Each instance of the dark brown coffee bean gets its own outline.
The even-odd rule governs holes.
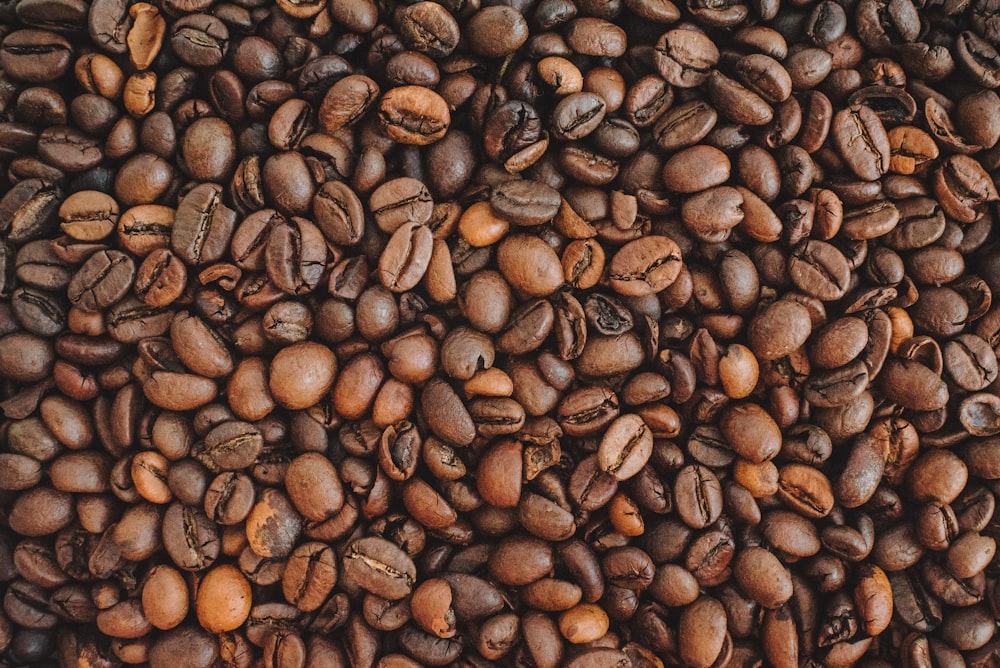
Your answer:
[[[127,293],[131,286],[135,273],[135,265],[130,257],[117,251],[108,251],[93,255],[73,278],[68,289],[71,302],[76,306],[88,311],[99,311],[115,303]]]
[[[773,609],[783,605],[792,595],[792,582],[789,571],[774,554],[761,547],[749,547],[737,555],[734,561],[733,574],[740,586],[749,597],[766,608]]]
[[[174,23],[170,36],[170,42],[174,51],[181,60],[187,64],[198,67],[207,67],[219,64],[227,53],[229,41],[229,33],[225,23],[213,16],[206,14],[190,14]]]
[[[351,245],[359,243],[364,233],[364,213],[361,202],[356,193],[343,183],[336,181],[331,181],[324,184],[316,194],[313,204],[313,210],[316,216],[316,222],[323,234],[334,243],[345,245]]]
[[[220,118],[206,117],[195,120],[184,132],[179,149],[180,165],[194,179],[205,181],[224,181],[231,173],[236,163],[236,140],[229,124]]]
[[[49,82],[60,78],[67,70],[70,64],[72,55],[72,47],[64,38],[55,33],[44,30],[15,30],[6,37],[0,50],[0,65],[12,78],[28,82]]]
[[[556,216],[562,201],[557,190],[541,182],[523,179],[516,179],[503,182],[492,189],[490,193],[490,206],[496,214],[516,224],[526,226],[540,225],[551,220]]]

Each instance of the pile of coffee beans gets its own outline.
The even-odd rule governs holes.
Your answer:
[[[632,668],[754,666],[983,667],[1000,665],[1000,513],[1000,302],[1000,239],[995,231],[1000,163],[1000,2],[982,0],[0,0],[0,666],[200,668]]]

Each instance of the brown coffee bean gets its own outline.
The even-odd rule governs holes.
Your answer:
[[[778,484],[778,495],[786,505],[807,516],[817,518],[827,516],[832,510],[834,503],[834,496],[832,486],[828,478],[818,469],[802,464],[790,464],[780,468]]]
[[[601,441],[598,451],[598,464],[602,470],[612,475],[619,480],[626,480],[632,477],[645,465],[652,453],[653,445],[652,433],[640,416],[631,414],[618,417],[610,424]]]
[[[913,463],[907,472],[907,483],[915,498],[925,502],[935,500],[944,503],[952,503],[964,486],[968,476],[967,466],[956,454],[946,450],[933,450],[920,455]]]
[[[705,85],[709,100],[725,117],[736,123],[759,126],[766,125],[771,122],[774,117],[774,110],[763,97],[736,81],[722,74],[717,70],[711,70]]]
[[[715,522],[721,514],[723,501],[721,484],[716,476],[707,468],[700,465],[688,465],[680,470],[674,483],[674,492],[678,513],[684,523],[693,528],[704,528]]]
[[[304,453],[291,461],[285,473],[286,488],[290,499],[300,513],[307,519],[320,522],[330,518],[343,507],[344,495],[341,482],[336,469],[329,459],[318,453]]]
[[[606,107],[605,100],[595,93],[587,92],[578,92],[565,96],[558,104],[553,111],[553,133],[557,138],[568,141],[581,139],[589,135],[594,131],[604,118]]]
[[[750,598],[766,608],[772,609],[780,607],[792,596],[792,582],[790,572],[772,552],[760,547],[749,547],[737,554],[733,567],[733,574],[742,589]]]
[[[727,634],[726,610],[719,601],[711,597],[703,596],[690,605],[684,608],[681,614],[678,633],[679,649],[683,661],[689,665],[706,667],[713,664],[722,650]]]
[[[508,236],[501,244],[497,252],[498,265],[503,276],[515,289],[532,296],[547,296],[553,293],[562,285],[563,277],[560,261],[554,250],[538,237],[522,234]]]
[[[800,348],[808,338],[812,330],[812,326],[807,309],[798,303],[785,300],[779,300],[763,308],[751,321],[748,330],[750,347],[758,358],[769,360],[778,359]]]
[[[586,603],[577,605],[559,616],[559,629],[565,639],[573,644],[583,644],[592,642],[601,638],[607,633],[610,623],[607,613],[597,605]]]
[[[175,564],[184,570],[199,571],[211,566],[219,556],[220,548],[218,527],[203,513],[191,507],[174,502],[164,514],[162,526],[163,546]],[[188,537],[193,537],[192,541],[188,542]]]
[[[290,554],[294,548],[302,528],[302,519],[286,495],[279,490],[268,488],[262,492],[246,520],[246,533],[249,546],[256,554],[266,558],[283,558]]]
[[[655,236],[648,236],[628,243],[613,256],[609,268],[612,287],[621,294],[631,296],[644,296],[660,292],[670,286],[676,279],[682,267],[681,253],[677,244],[667,237]]]
[[[627,42],[627,37],[625,31],[608,21],[600,18],[584,17],[572,20],[567,33],[567,43],[577,54],[604,57],[618,57],[625,53]]]
[[[806,293],[824,301],[833,301],[839,299],[845,295],[849,286],[850,276],[850,267],[841,253],[833,246],[823,241],[809,240],[798,246],[789,259],[789,272],[793,282]]]
[[[772,459],[781,449],[782,437],[779,429],[773,418],[759,405],[752,403],[743,403],[730,406],[723,411],[719,425],[723,435],[737,454],[750,461],[759,463]]]
[[[855,604],[862,623],[862,628],[868,633],[879,633],[889,624],[893,609],[893,601],[889,581],[884,571],[877,566],[865,565],[860,570],[859,579],[854,591]]]
[[[337,558],[332,548],[321,543],[312,542],[300,544],[289,556],[282,578],[282,591],[287,601],[305,612],[319,609],[331,592],[337,580]]]
[[[528,25],[521,13],[512,7],[502,6],[485,7],[476,12],[469,18],[466,28],[468,34],[472,39],[473,50],[481,55],[492,58],[506,56],[521,47],[528,38]]]
[[[735,65],[735,72],[743,84],[772,103],[777,103],[788,99],[791,94],[793,82],[788,70],[772,57],[764,54],[750,54],[740,58]]]
[[[166,565],[159,565],[152,568],[142,588],[142,606],[144,615],[155,628],[163,630],[168,630],[179,625],[187,615],[189,608],[189,597],[188,586],[180,572]]]
[[[197,592],[196,609],[199,623],[209,632],[219,633],[235,629],[242,625],[249,616],[252,605],[252,594],[250,584],[236,566],[225,564],[213,568],[202,578]]]
[[[705,82],[712,67],[716,64],[720,57],[718,48],[713,41],[700,31],[675,29],[666,32],[659,39],[656,46],[656,64],[662,76],[672,85],[683,88],[695,87]]]
[[[421,395],[421,405],[428,420],[428,425],[434,434],[446,442],[461,446],[470,445],[475,438],[475,426],[468,411],[450,385],[443,380],[435,378],[430,380],[425,386]]]
[[[705,241],[720,241],[728,238],[730,231],[745,219],[744,197],[741,191],[730,186],[718,186],[698,193],[686,200],[682,205],[681,215],[685,225],[697,237]]]
[[[481,459],[476,473],[477,488],[484,501],[498,507],[516,507],[521,499],[522,469],[523,464],[521,444],[516,441],[502,441],[490,449]]]
[[[403,292],[416,286],[425,275],[431,257],[433,241],[431,230],[427,226],[410,223],[397,228],[387,244],[379,261],[378,276],[384,286],[395,292]]]
[[[853,172],[861,179],[876,180],[888,171],[891,158],[891,151],[887,134],[881,120],[869,107],[862,105],[854,105],[837,113],[833,121],[832,130],[833,137],[841,156]]]
[[[423,582],[414,590],[410,605],[413,612],[414,619],[426,632],[431,633],[441,638],[453,638],[457,632],[455,611],[452,605],[453,596],[451,587],[447,581],[441,579],[433,578]]]
[[[282,350],[272,359],[269,376],[269,386],[272,395],[280,405],[293,409],[301,409],[314,405],[332,387],[337,371],[337,359],[333,352],[323,345],[312,342],[300,342]]]
[[[426,145],[440,140],[448,129],[451,119],[447,104],[439,95],[432,90],[415,86],[401,86],[387,91],[382,97],[379,106],[379,114],[384,131],[393,140],[403,144]]]
[[[552,220],[557,214],[562,203],[558,190],[540,181],[525,179],[511,179],[496,185],[490,192],[489,203],[494,213],[520,226],[537,226]]]
[[[355,541],[350,544],[343,558],[343,567],[344,575],[367,591],[387,599],[396,600],[406,597],[411,593],[416,577],[416,569],[409,557],[393,544],[381,538],[367,537]]]
[[[663,171],[663,181],[668,189],[682,193],[695,193],[724,183],[729,179],[731,166],[728,158],[720,149],[707,145],[701,144],[683,150],[675,154],[665,163]]]
[[[69,67],[72,55],[72,47],[64,38],[50,31],[26,29],[13,31],[5,39],[0,51],[0,64],[12,78],[29,82],[46,82],[58,80]]]
[[[949,395],[946,385],[941,378],[925,366],[915,361],[890,358],[885,364],[879,376],[880,386],[892,400],[914,410],[933,410],[943,407]]]

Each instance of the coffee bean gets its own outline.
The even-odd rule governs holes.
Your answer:
[[[607,57],[618,57],[624,53],[627,45],[627,35],[620,27],[604,19],[587,17],[573,19],[570,23],[567,40],[571,48],[577,53],[583,55]]]
[[[174,25],[170,35],[170,42],[174,51],[181,60],[190,65],[203,67],[217,65],[225,56],[228,49],[229,35],[228,30],[223,22],[217,18],[207,14],[190,14],[177,21]]]
[[[302,519],[286,495],[276,489],[267,489],[261,494],[246,520],[246,532],[249,545],[257,555],[267,558],[284,558],[292,552],[301,531]]]
[[[409,223],[397,228],[388,242],[379,262],[379,278],[386,287],[395,292],[403,292],[416,286],[426,273],[432,252],[433,238],[431,231],[427,226],[413,223]]]
[[[439,140],[443,137],[451,122],[451,118],[446,102],[432,90],[415,86],[401,86],[386,92],[382,97],[379,108],[379,116],[386,134],[393,140],[404,144],[427,145]]]
[[[506,6],[484,7],[471,16],[466,27],[468,34],[473,39],[473,49],[481,55],[489,57],[503,57],[513,52],[523,45],[528,36],[528,26],[523,16],[516,9]]]
[[[410,594],[416,578],[416,570],[412,561],[397,547],[384,539],[369,537],[352,542],[343,558],[344,574],[366,590],[390,600],[398,600]]]
[[[221,565],[212,569],[202,578],[198,591],[196,602],[196,609],[199,621],[206,630],[216,633],[232,630],[242,625],[249,615],[252,605],[251,586],[237,568],[231,565]]]
[[[44,30],[25,29],[13,31],[6,37],[0,50],[0,64],[12,78],[35,83],[55,81],[61,77],[69,67],[72,54],[72,47],[66,39],[55,33]]]
[[[344,245],[352,245],[360,242],[364,233],[364,214],[361,202],[355,192],[341,182],[332,181],[324,184],[316,194],[313,205],[317,225],[327,238],[333,242]]]
[[[681,469],[675,482],[675,494],[681,518],[688,526],[701,529],[713,523],[721,515],[722,505],[722,487],[715,475],[708,469],[699,465],[692,465]]]
[[[558,256],[541,238],[525,234],[509,235],[501,244],[497,252],[499,269],[514,288],[532,296],[548,296],[557,290],[563,282],[562,270]]]
[[[301,610],[310,611],[319,608],[330,593],[337,579],[337,564],[336,555],[330,547],[320,543],[303,543],[297,547],[289,557],[282,579],[282,590],[286,599]]]
[[[523,179],[515,179],[502,182],[490,190],[489,205],[496,214],[518,225],[527,226],[539,225],[551,220],[556,216],[562,201],[558,193],[554,188],[538,181]]]
[[[890,159],[889,141],[881,121],[870,108],[863,105],[856,105],[838,112],[833,121],[832,131],[837,147],[846,163],[860,179],[875,180],[888,171]]]
[[[684,88],[694,87],[703,84],[707,78],[710,70],[718,61],[720,56],[718,48],[707,36],[700,32],[673,29],[661,35],[656,45],[656,64],[662,76],[672,85]]]
[[[789,571],[783,566],[774,554],[761,547],[750,547],[738,554],[734,562],[734,576],[746,594],[753,600],[770,609],[779,607],[792,596],[792,582]]]
[[[619,480],[625,480],[635,475],[648,461],[652,451],[652,436],[651,432],[640,416],[632,414],[619,416],[608,427],[598,449],[598,463],[601,469]]]
[[[660,292],[671,285],[677,279],[682,263],[680,248],[668,237],[649,236],[628,243],[614,255],[609,266],[612,285],[619,294],[631,296],[644,296]]]

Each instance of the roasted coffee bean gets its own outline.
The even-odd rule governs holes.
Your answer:
[[[491,190],[489,200],[490,206],[496,214],[518,225],[529,226],[542,224],[551,220],[556,216],[562,201],[556,189],[538,181],[522,179],[512,179],[499,184]]]
[[[692,528],[703,529],[717,520],[721,514],[723,504],[722,487],[717,477],[708,468],[698,465],[689,465],[679,471],[674,484],[674,492],[678,512],[685,523]]]
[[[889,170],[890,152],[889,141],[881,120],[869,107],[862,105],[855,105],[839,112],[834,118],[832,128],[833,137],[844,161],[859,178],[874,181]]]
[[[387,243],[379,262],[378,274],[383,285],[393,292],[404,292],[416,286],[426,273],[432,255],[433,237],[430,228],[425,225],[410,223],[397,228]]]
[[[36,83],[55,81],[65,74],[70,65],[72,54],[72,46],[66,39],[55,33],[44,30],[25,29],[14,31],[7,35],[0,50],[0,64],[13,79]]]
[[[75,275],[67,288],[72,305],[87,311],[101,311],[124,297],[131,287],[135,274],[135,264],[131,257],[118,251],[105,251],[91,256]]]
[[[163,519],[163,545],[167,552],[178,567],[190,571],[201,570],[213,564],[219,554],[220,548],[218,529],[202,512],[175,502],[167,510]]]
[[[682,261],[680,249],[669,237],[648,236],[631,242],[619,250],[613,257],[609,266],[611,282],[616,291],[627,296],[644,296],[660,292],[671,285],[679,274]]]
[[[335,181],[331,181],[324,184],[316,194],[313,204],[317,224],[326,237],[335,243],[343,245],[352,245],[360,242],[364,233],[365,214],[361,202],[356,193],[343,183]]]
[[[652,453],[653,443],[652,433],[641,417],[633,413],[616,418],[608,427],[598,449],[598,464],[602,470],[620,480],[625,480],[632,477],[645,465]]]
[[[337,562],[336,555],[330,547],[321,543],[303,543],[295,549],[288,559],[282,578],[282,591],[287,601],[304,611],[311,611],[319,608],[330,593],[337,580]]]
[[[440,96],[432,90],[415,86],[402,86],[386,92],[382,97],[379,108],[379,116],[386,134],[395,141],[405,144],[426,145],[440,140],[448,129],[451,119],[447,104]]]
[[[189,264],[194,266],[215,261],[221,258],[231,240],[236,214],[222,202],[222,187],[212,184],[203,184],[190,191],[179,203],[171,233],[171,245],[174,252]]]
[[[196,610],[199,622],[205,630],[214,633],[230,631],[242,625],[250,615],[252,600],[250,584],[239,569],[232,565],[226,564],[217,566],[206,573],[201,580],[196,599]]]
[[[704,83],[708,76],[710,69],[718,62],[720,55],[717,45],[701,31],[690,31],[674,29],[666,32],[659,39],[656,45],[656,64],[662,76],[672,85],[683,88],[694,87]]]
[[[553,133],[557,138],[565,140],[576,140],[587,136],[593,132],[604,118],[606,103],[597,93],[583,92],[577,92],[563,98],[553,111]]]
[[[357,585],[374,594],[392,600],[396,600],[406,597],[412,590],[416,577],[416,569],[409,557],[393,544],[383,539],[372,537],[366,537],[353,542],[348,548],[343,558],[344,577],[351,578]]]

